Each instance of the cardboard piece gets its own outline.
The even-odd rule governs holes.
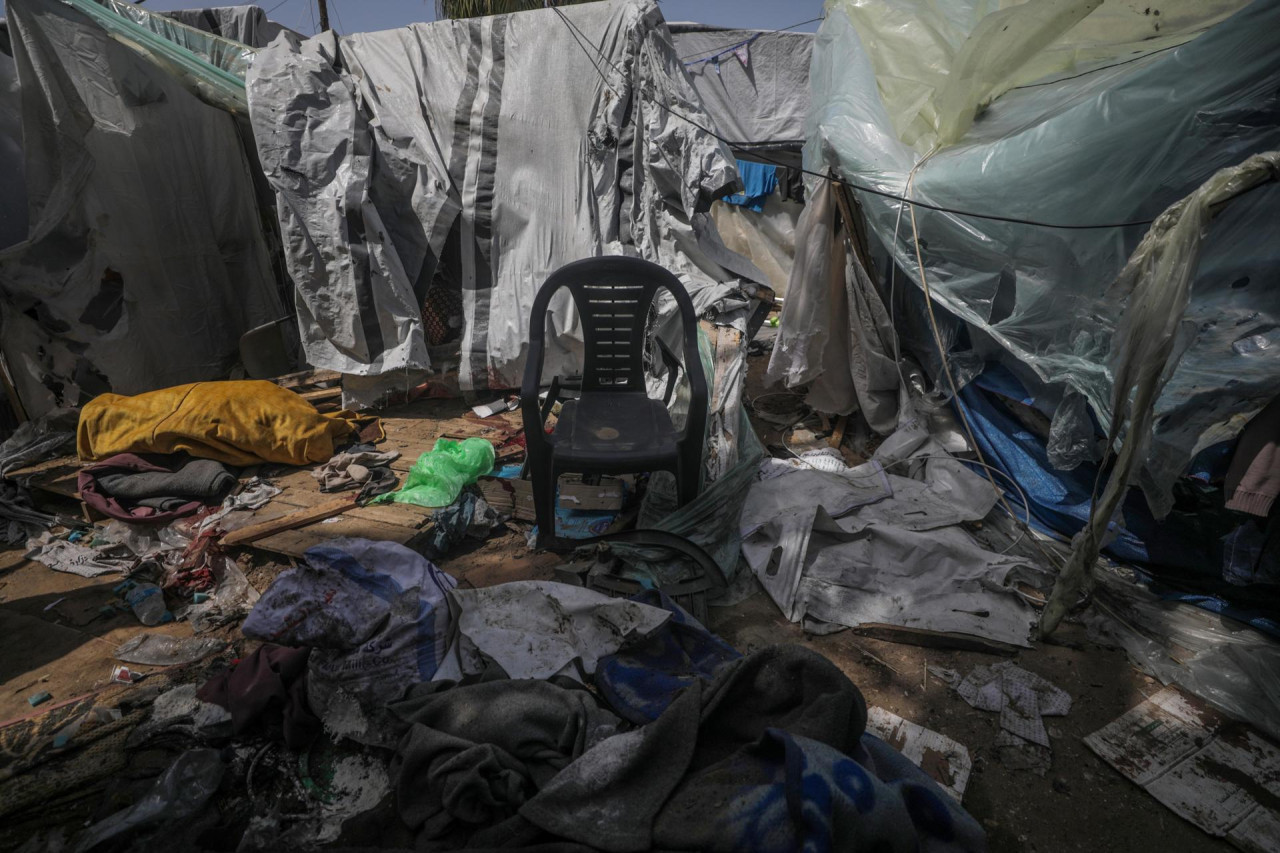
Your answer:
[[[1174,812],[1213,836],[1224,838],[1241,850],[1258,853],[1280,850],[1280,748],[1247,724],[1234,722],[1197,699],[1172,688],[1166,688],[1083,740],[1091,750]]]
[[[895,748],[932,778],[957,802],[961,802],[972,770],[972,761],[968,749],[961,744],[939,733],[921,726],[879,707],[869,707],[867,731]]]

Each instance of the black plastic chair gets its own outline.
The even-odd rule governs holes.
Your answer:
[[[666,470],[675,474],[679,504],[683,505],[696,496],[700,485],[708,393],[697,344],[697,318],[693,303],[679,280],[664,268],[636,257],[600,257],[570,263],[553,273],[538,292],[531,311],[530,345],[522,388],[522,411],[540,542],[554,538],[558,478],[563,474],[624,474]],[[563,287],[570,291],[583,327],[586,348],[579,397],[564,402],[553,434],[547,435],[544,424],[560,392],[560,377],[553,378],[545,405],[539,406],[547,311],[553,296]],[[669,370],[664,401],[653,400],[647,395],[644,362],[647,317],[659,288],[673,293],[683,326],[683,366],[659,338],[654,338]],[[683,431],[676,431],[667,408],[681,366],[689,380],[691,400]]]

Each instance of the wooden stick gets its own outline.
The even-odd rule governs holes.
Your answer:
[[[841,415],[837,420],[834,430],[829,439],[829,446],[839,449],[843,441],[848,421],[848,416]]]
[[[241,528],[226,535],[222,540],[222,546],[233,546],[251,543],[278,533],[309,525],[343,513],[356,507],[355,494],[338,498],[273,519]]]

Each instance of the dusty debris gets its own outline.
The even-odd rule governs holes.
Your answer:
[[[1084,738],[1086,745],[1127,778],[1144,789],[1171,810],[1215,837],[1223,837],[1242,850],[1259,853],[1280,849],[1280,747],[1246,724],[1233,722],[1195,698],[1171,688],[1160,691],[1102,729]]]
[[[961,802],[972,771],[972,760],[968,749],[960,743],[937,732],[907,720],[885,709],[875,706],[868,708],[867,731],[889,744],[918,766],[957,802]]]

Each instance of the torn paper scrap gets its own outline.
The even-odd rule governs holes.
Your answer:
[[[1084,740],[1087,746],[1122,774],[1140,786],[1175,813],[1214,836],[1224,838],[1238,848],[1251,853],[1280,850],[1280,747],[1246,724],[1234,722],[1197,699],[1172,688],[1165,688]]]
[[[868,709],[867,731],[884,741],[921,769],[957,802],[961,802],[972,770],[972,760],[967,748],[951,738],[907,720],[885,709],[873,706]]]

